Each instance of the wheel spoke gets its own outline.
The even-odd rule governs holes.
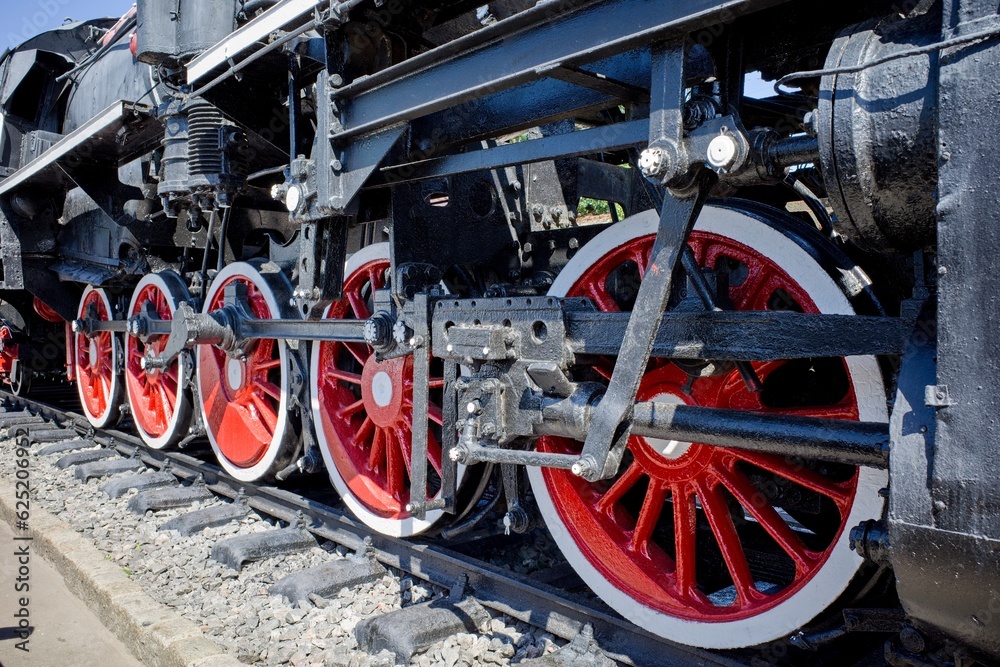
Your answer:
[[[371,317],[371,313],[365,300],[360,293],[360,292],[352,290],[346,294],[348,300],[354,313],[356,319],[367,319]]]
[[[412,473],[411,469],[412,463],[412,440],[410,430],[397,428],[392,430],[395,441],[398,445],[403,463],[406,469],[408,476],[412,477]]]
[[[651,483],[647,491],[630,543],[631,550],[640,553],[645,556],[649,556],[649,544],[654,531],[659,521],[665,502],[667,488],[665,484],[659,483]]]
[[[349,418],[364,408],[364,399],[359,399],[359,400],[342,407],[337,410],[336,413],[340,418]]]
[[[614,505],[640,480],[644,473],[643,469],[638,464],[633,462],[629,467],[612,485],[608,490],[598,501],[596,505],[597,510],[604,513],[610,513]]]
[[[359,343],[344,343],[344,346],[359,364],[363,366],[370,355],[370,352],[367,347]]]
[[[827,497],[834,501],[843,514],[851,503],[853,483],[849,482],[835,482],[825,478],[814,471],[799,464],[793,463],[779,456],[745,451],[733,452],[736,457],[753,465],[784,478],[798,485]]]
[[[439,477],[442,476],[442,451],[440,443],[437,438],[429,434],[427,448],[428,460],[433,470],[437,473]]]
[[[269,405],[266,401],[255,393],[251,393],[251,400],[256,408],[265,428],[272,438],[276,431],[278,418],[274,410],[273,406]]]
[[[765,497],[741,472],[723,467],[716,467],[714,471],[728,490],[755,519],[795,563],[797,574],[802,575],[808,571],[814,562],[814,554],[808,552],[804,544],[787,523],[767,501]]]
[[[684,598],[690,597],[697,587],[696,572],[696,559],[697,555],[696,538],[697,516],[694,496],[685,485],[679,485],[674,487],[671,493],[674,519],[675,577],[677,592]]]
[[[617,312],[620,310],[614,300],[604,288],[593,283],[588,283],[585,287],[582,296],[592,299],[599,310],[605,312]]]
[[[256,387],[260,389],[262,393],[270,397],[279,402],[281,399],[281,390],[277,385],[265,380],[258,380],[255,384]]]
[[[384,439],[382,435],[381,429],[376,429],[372,440],[372,444],[368,458],[368,465],[371,470],[379,470],[386,456]]]
[[[741,603],[746,605],[761,596],[754,587],[753,578],[740,540],[727,505],[717,487],[711,487],[703,483],[700,487],[699,496],[707,518]]]
[[[373,267],[368,269],[368,280],[372,290],[382,289],[384,287],[385,279],[385,271],[375,267]]]
[[[434,404],[429,404],[428,409],[428,417],[429,421],[437,424],[443,427],[443,415],[441,407]]]
[[[640,278],[644,277],[645,275],[649,257],[649,252],[638,246],[631,255],[630,259],[637,265]]]
[[[352,444],[363,449],[371,440],[373,436],[372,432],[376,430],[375,424],[367,415],[361,425],[356,432],[355,438]]]
[[[406,483],[404,472],[405,468],[400,448],[393,443],[387,442],[385,447],[387,455],[386,477],[387,485],[387,490],[397,501],[401,502],[404,500],[406,493],[405,487]],[[385,429],[385,437],[389,438],[389,431]]]
[[[337,381],[342,381],[359,386],[363,383],[361,374],[351,372],[340,369],[336,367],[333,367],[324,371],[324,376],[328,384],[335,385]]]
[[[158,385],[158,394],[162,404],[161,404],[163,416],[168,424],[173,415],[173,408],[171,399],[162,385]]]
[[[254,364],[255,371],[261,372],[262,371],[266,372],[280,366],[281,361],[280,357],[275,359],[268,359],[257,361]]]

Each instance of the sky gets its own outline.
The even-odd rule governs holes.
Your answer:
[[[119,17],[129,10],[134,0],[0,0],[0,16],[4,17],[2,24],[2,44],[0,50],[13,47],[46,30],[59,26],[68,18],[79,20],[107,17]],[[769,84],[762,81],[757,73],[753,73],[748,76],[746,94],[753,97],[767,97],[773,94]]]
[[[4,17],[1,26],[2,43],[0,50],[14,46],[33,36],[62,24],[66,18],[81,20],[111,16],[119,17],[129,10],[135,0],[0,0],[0,14]]]

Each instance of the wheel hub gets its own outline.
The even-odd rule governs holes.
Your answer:
[[[228,385],[231,391],[235,392],[240,390],[243,386],[245,374],[244,363],[238,359],[230,358],[226,364],[226,377]]]
[[[96,340],[92,338],[89,343],[88,357],[89,361],[89,365],[91,369],[95,369],[99,361],[99,353]]]
[[[373,353],[365,363],[362,374],[362,396],[367,413],[377,426],[388,427],[403,420],[403,412],[405,389],[412,384],[412,370],[408,369],[405,358],[390,359],[379,362]]]
[[[682,483],[697,478],[712,462],[716,448],[684,441],[639,437],[633,437],[630,442],[629,448],[633,455],[637,464],[653,478],[667,484]],[[654,401],[674,405],[697,405],[697,401],[691,396],[685,394],[681,386],[668,382],[656,382],[650,385],[641,387],[637,399],[643,401]]]
[[[647,445],[651,447],[665,459],[669,461],[677,461],[681,459],[688,453],[692,446],[692,442],[673,440],[666,440],[654,438],[646,438],[645,441]],[[657,396],[652,399],[659,403],[674,405],[685,405],[688,403],[680,397],[670,393]]]

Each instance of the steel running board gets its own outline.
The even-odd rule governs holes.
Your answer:
[[[61,186],[72,182],[62,165],[73,168],[85,163],[108,161],[117,165],[128,161],[129,157],[140,154],[159,139],[151,128],[159,128],[159,124],[154,122],[150,107],[122,100],[112,104],[102,112],[54,144],[42,155],[0,182],[0,194],[10,193],[20,186],[29,185]]]

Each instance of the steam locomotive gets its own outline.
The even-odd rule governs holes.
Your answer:
[[[1000,660],[1000,383],[994,183],[1000,23],[996,5],[980,0],[842,1],[835,10],[796,0],[476,0],[141,0],[124,17],[67,24],[10,49],[0,61],[0,372],[5,390],[20,395],[52,383],[75,383],[84,414],[97,429],[127,423],[153,448],[179,447],[206,436],[223,471],[239,480],[280,484],[295,474],[326,472],[349,512],[379,533],[445,539],[482,521],[495,504],[508,531],[525,532],[541,520],[581,579],[612,608],[651,634],[705,650],[788,645],[801,655],[848,640],[892,665],[963,665]],[[775,84],[773,94],[747,95],[750,76]]]

